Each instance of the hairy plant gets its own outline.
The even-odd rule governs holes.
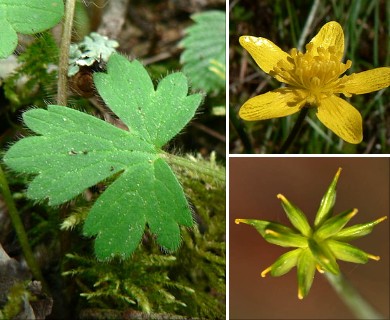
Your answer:
[[[97,200],[89,213],[84,225],[84,235],[96,236],[95,249],[96,256],[100,259],[109,259],[118,254],[124,258],[129,256],[137,247],[144,232],[146,224],[157,237],[157,241],[165,250],[172,251],[178,248],[180,241],[179,225],[193,226],[191,213],[182,189],[175,176],[165,160],[169,157],[160,148],[179,132],[192,117],[201,100],[201,96],[197,94],[187,96],[188,88],[186,79],[182,73],[171,74],[162,80],[156,90],[147,72],[138,61],[131,62],[119,55],[113,55],[109,60],[107,73],[95,73],[94,78],[97,89],[104,100],[129,129],[128,131],[117,128],[108,123],[89,115],[66,107],[50,105],[47,110],[33,109],[24,113],[23,117],[26,125],[39,135],[22,139],[10,148],[4,158],[5,163],[17,171],[37,175],[30,184],[27,193],[29,198],[37,200],[49,199],[49,205],[56,206],[72,199],[86,189],[116,174],[117,178]]]
[[[4,80],[4,88],[5,96],[11,101],[12,105],[18,107],[28,105],[43,106],[43,100],[52,98],[55,91],[53,84],[56,80],[57,72],[56,64],[58,59],[58,48],[51,34],[46,32],[36,36],[33,43],[27,47],[25,51],[16,58],[20,64],[9,77]]]
[[[17,33],[28,34],[34,34],[49,29],[58,23],[62,18],[64,11],[64,5],[62,0],[33,0],[22,2],[18,0],[0,0],[0,58],[5,58],[13,53],[18,43]]]
[[[183,72],[187,74],[191,81],[191,83],[195,88],[203,90],[207,92],[219,91],[225,89],[225,48],[226,44],[225,37],[225,24],[226,14],[221,11],[214,10],[192,15],[192,18],[195,22],[195,24],[186,29],[186,37],[182,40],[181,44],[184,48],[181,58],[181,63],[184,65]]]

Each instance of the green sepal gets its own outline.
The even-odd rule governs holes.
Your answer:
[[[274,226],[270,225],[271,226],[268,226],[266,230],[266,234],[264,237],[265,240],[270,243],[284,247],[300,247],[300,248],[308,246],[306,238],[302,236],[295,233],[286,233],[288,232],[282,233],[278,232],[278,230],[275,230]]]
[[[304,249],[300,255],[297,262],[297,266],[298,288],[298,298],[303,299],[309,292],[312,285],[315,273],[315,267],[316,263],[314,258],[312,254],[309,249]]]
[[[337,241],[333,240],[328,240],[327,243],[329,247],[337,259],[344,261],[364,264],[368,262],[370,255],[356,247],[347,243]]]
[[[303,212],[296,206],[286,199],[283,195],[279,194],[276,196],[281,200],[282,206],[287,216],[294,227],[301,232],[301,234],[305,235],[306,236],[310,236],[311,234],[311,228]]]
[[[385,216],[381,218],[367,223],[355,225],[340,231],[331,238],[333,239],[343,241],[349,241],[360,238],[372,232],[374,226],[387,219],[387,217]]]
[[[274,277],[282,276],[283,275],[289,272],[293,267],[297,265],[298,259],[300,255],[304,249],[299,248],[294,250],[293,250],[286,253],[280,256],[270,267],[271,269],[270,274]]]
[[[338,233],[349,221],[357,212],[357,209],[351,209],[343,212],[331,218],[324,222],[324,223],[319,229],[315,231],[315,235],[317,239],[326,239]]]
[[[314,223],[315,228],[317,228],[332,215],[332,211],[336,200],[336,188],[338,180],[339,177],[341,172],[341,168],[339,168],[336,174],[328,188],[321,201],[320,206],[317,212]]]
[[[240,223],[240,222],[251,225],[258,231],[267,242],[278,245],[284,247],[307,247],[307,242],[306,238],[298,234],[291,229],[279,223],[261,220],[249,219],[236,219],[236,223]]]
[[[250,225],[254,227],[261,235],[264,238],[266,235],[265,231],[267,227],[271,224],[280,232],[285,232],[294,233],[294,231],[290,228],[279,223],[264,220],[250,219],[236,219],[235,222],[237,224],[242,223]]]
[[[311,238],[309,240],[308,238],[308,243],[310,250],[318,264],[320,265],[323,270],[330,272],[334,274],[339,274],[340,270],[332,251],[329,248],[326,243],[327,242],[322,242],[318,243],[318,242]]]

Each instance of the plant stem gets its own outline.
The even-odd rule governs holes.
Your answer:
[[[238,120],[236,111],[231,107],[229,105],[229,120],[233,127],[236,131],[242,142],[244,149],[244,153],[248,154],[252,154],[253,150],[249,136],[246,131],[246,129],[242,122]]]
[[[320,2],[320,0],[315,0],[312,6],[308,17],[306,20],[306,22],[301,34],[298,44],[297,49],[301,51],[302,51],[303,47],[303,45],[309,33],[311,26],[319,8]]]
[[[328,272],[325,272],[325,276],[339,296],[350,309],[358,319],[386,319],[384,317],[374,310],[372,306],[365,300],[347,280],[341,273],[338,275],[334,275]]]
[[[60,50],[60,54],[58,74],[57,97],[57,104],[62,106],[66,106],[67,102],[68,79],[67,78],[69,54],[69,49],[71,41],[71,37],[73,21],[75,8],[75,4],[76,0],[66,0],[65,13],[61,41]]]
[[[307,115],[308,109],[307,107],[303,107],[301,110],[297,120],[290,134],[285,142],[279,151],[280,154],[285,153],[292,143],[298,134],[300,130],[305,117]],[[320,4],[320,0],[315,0],[311,8],[310,12],[303,29],[297,46],[298,50],[302,51],[303,45],[308,35],[315,16],[318,10]]]
[[[303,107],[300,112],[298,116],[298,118],[292,130],[284,143],[279,151],[279,153],[286,153],[287,150],[290,146],[298,134],[302,126],[304,120],[308,112],[309,108],[307,107]]]
[[[8,209],[8,212],[20,244],[24,256],[34,278],[40,281],[43,287],[47,291],[48,287],[43,277],[39,266],[36,261],[29,243],[26,231],[25,230],[22,221],[18,212],[8,184],[8,181],[0,164],[0,188],[2,192],[4,200]]]
[[[195,176],[205,176],[219,184],[224,184],[226,179],[225,170],[215,164],[208,161],[200,160],[193,158],[187,158],[167,153],[162,153],[161,156],[165,158],[169,164],[182,168],[186,169],[191,175]]]

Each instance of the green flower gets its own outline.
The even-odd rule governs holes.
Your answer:
[[[329,272],[338,276],[340,272],[336,259],[345,261],[364,264],[370,259],[379,261],[379,257],[365,252],[347,242],[364,236],[370,233],[375,225],[385,220],[385,216],[374,221],[345,228],[344,227],[352,217],[358,213],[357,209],[348,210],[332,217],[332,211],[335,203],[337,182],[341,171],[340,167],[323,197],[314,222],[315,226],[311,227],[302,211],[280,194],[276,196],[281,200],[283,208],[294,228],[288,227],[276,222],[251,219],[235,219],[236,224],[245,223],[253,226],[267,242],[284,247],[293,247],[297,248],[282,255],[270,266],[261,273],[262,278],[269,272],[272,276],[280,276],[286,273],[296,266],[298,279],[298,298],[303,299],[309,292],[313,281],[316,267],[320,273]]]

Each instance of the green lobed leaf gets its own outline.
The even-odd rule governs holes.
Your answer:
[[[70,200],[88,188],[112,176],[119,176],[95,202],[85,222],[84,235],[95,236],[95,255],[100,259],[109,259],[116,255],[127,258],[138,246],[146,225],[156,235],[158,244],[170,251],[177,249],[180,243],[180,232],[179,225],[189,226],[193,225],[192,216],[181,186],[168,165],[160,156],[162,143],[182,129],[193,115],[201,100],[200,95],[187,96],[188,87],[185,77],[179,73],[166,77],[155,91],[150,78],[143,67],[137,61],[130,62],[116,54],[109,59],[108,75],[96,76],[98,90],[104,91],[102,97],[107,99],[111,109],[129,126],[130,131],[123,130],[90,115],[66,107],[50,105],[47,110],[33,109],[24,113],[23,118],[26,125],[38,135],[22,139],[12,146],[4,157],[5,163],[16,171],[37,175],[30,184],[27,193],[30,198],[38,200],[48,199],[50,205],[57,205]],[[118,81],[111,73],[118,74],[119,68],[122,81]],[[166,122],[157,122],[165,111]],[[113,97],[118,93],[121,97]],[[146,111],[140,113],[139,108]],[[172,109],[179,110],[176,114]]]
[[[13,0],[0,0],[0,58],[5,58],[11,54],[15,50],[17,43],[17,32],[25,34],[34,34],[50,28],[57,24],[62,18],[64,11],[64,5],[62,0],[31,0],[27,1]]]
[[[34,136],[25,138],[19,141],[9,149],[4,158],[5,163],[16,171],[27,173],[38,174],[30,184],[27,194],[31,199],[41,200],[47,198],[50,205],[57,205],[70,200],[88,188],[120,171],[143,162],[154,161],[157,157],[156,152],[152,146],[138,137],[99,119],[73,109],[53,105],[49,105],[47,110],[41,109],[32,109],[23,114],[24,123],[32,130],[42,136]]]
[[[124,172],[98,199],[91,210],[84,225],[84,234],[88,236],[97,235],[95,246],[96,255],[98,259],[104,259],[115,253],[125,257],[131,252],[135,250],[144,231],[146,222],[151,230],[157,237],[157,242],[164,248],[170,251],[176,250],[180,243],[180,232],[179,225],[192,226],[192,218],[189,212],[188,205],[180,185],[168,165],[163,160],[158,158],[153,163],[145,162],[133,166]]]
[[[12,54],[17,45],[18,40],[17,35],[15,31],[6,19],[5,14],[2,10],[0,5],[0,58],[5,58]]]
[[[167,76],[159,83],[156,92],[154,89],[153,83],[144,67],[136,60],[130,62],[125,58],[114,53],[111,57],[107,66],[108,73],[95,73],[94,80],[99,93],[112,110],[128,127],[130,132],[134,132],[157,147],[161,147],[179,132],[189,121],[194,115],[196,110],[200,103],[202,98],[200,94],[194,94],[187,97],[188,90],[188,86],[186,78],[182,73],[174,73]],[[124,90],[124,84],[126,84],[126,90]]]
[[[215,10],[192,15],[192,19],[196,22],[194,25],[186,29],[187,35],[180,44],[185,48],[181,56],[181,62],[184,66],[183,71],[191,78],[191,83],[195,88],[205,90],[207,93],[215,90],[222,90],[225,86],[225,72],[224,68],[225,64],[225,25],[226,15],[224,12]]]

